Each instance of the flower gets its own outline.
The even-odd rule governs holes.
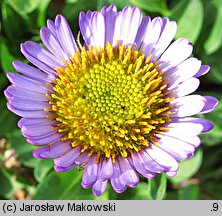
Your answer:
[[[99,196],[105,191],[109,179],[114,190],[119,193],[123,192],[127,187],[135,187],[139,181],[139,175],[149,178],[154,178],[157,173],[165,172],[168,176],[173,177],[178,172],[178,161],[182,161],[193,156],[196,147],[200,145],[199,134],[210,130],[214,127],[210,121],[191,117],[196,114],[207,113],[213,110],[217,104],[217,100],[212,96],[189,95],[199,87],[199,77],[210,71],[208,65],[201,65],[201,61],[194,57],[189,57],[193,49],[192,45],[185,37],[173,41],[177,28],[176,22],[163,18],[157,17],[152,20],[148,17],[143,17],[140,9],[127,6],[118,13],[115,5],[109,7],[103,7],[101,11],[80,13],[79,20],[80,31],[84,41],[84,46],[80,44],[79,39],[75,41],[73,35],[67,22],[63,16],[57,15],[55,21],[47,20],[47,26],[40,29],[40,37],[46,49],[31,40],[21,44],[21,52],[35,67],[31,66],[19,61],[12,62],[19,74],[9,73],[7,75],[12,84],[5,90],[5,94],[8,99],[7,105],[9,110],[22,117],[18,124],[28,143],[42,147],[34,149],[34,158],[54,158],[54,169],[58,172],[65,172],[80,164],[84,169],[81,185],[85,188],[91,187],[94,195]]]

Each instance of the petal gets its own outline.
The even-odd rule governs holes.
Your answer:
[[[101,13],[103,14],[105,23],[105,42],[108,42],[113,46],[117,45],[115,43],[114,45],[113,38],[115,25],[116,15],[117,9],[115,5],[111,5],[111,6],[107,8],[105,7],[102,8]]]
[[[177,173],[177,171],[170,171],[165,173],[170,177],[174,177]]]
[[[151,21],[150,17],[147,16],[143,18],[139,28],[137,32],[137,33],[134,43],[138,46],[136,47],[140,48],[142,44],[147,31],[149,27]]]
[[[28,90],[45,94],[49,92],[51,90],[48,88],[43,84],[39,82],[22,75],[18,74],[11,73],[7,73],[7,76],[11,83],[18,87]]]
[[[48,19],[47,22],[47,26],[48,28],[54,36],[56,38],[57,38],[55,26],[54,22],[52,20]]]
[[[214,110],[218,104],[219,103],[217,99],[215,97],[209,96],[204,96],[204,97],[206,101],[205,105],[201,111],[198,113],[201,114],[208,113]]]
[[[19,110],[31,111],[35,111],[35,110],[39,111],[40,110],[44,110],[45,108],[49,108],[52,106],[47,102],[43,102],[35,100],[30,99],[26,99],[18,98],[11,97],[9,103],[15,108]]]
[[[171,102],[174,106],[171,110],[172,114],[170,114],[174,117],[180,117],[191,116],[197,114],[204,108],[206,101],[207,100],[203,97],[199,95],[188,95],[190,96],[186,96],[179,98],[178,98]]]
[[[52,75],[47,74],[35,68],[20,61],[14,61],[13,64],[14,68],[19,72],[28,77],[41,82],[43,83],[50,82],[56,78]]]
[[[94,12],[90,20],[91,22],[91,28],[92,36],[94,40],[94,43],[90,44],[93,46],[102,47],[104,47],[105,43],[105,25],[104,16],[99,12],[95,13]]]
[[[176,138],[164,135],[160,135],[158,136],[162,138],[158,141],[159,145],[159,148],[162,149],[173,157],[178,161],[181,161],[186,159],[187,157],[188,159],[189,154],[194,152],[195,150],[194,146],[191,145],[183,141]]]
[[[56,132],[53,132],[50,134],[45,135],[47,136],[35,138],[31,137],[27,137],[27,142],[34,145],[47,145],[55,142],[60,141],[63,136],[63,134],[59,133],[55,131]]]
[[[26,53],[26,55],[31,56],[36,59],[43,63],[52,68],[61,67],[63,67],[64,66],[61,61],[51,54],[38,44],[34,42],[30,41],[28,41],[24,43],[23,46],[25,50],[26,51],[22,54]],[[38,66],[37,64],[36,66]]]
[[[98,172],[98,165],[96,161],[96,155],[92,155],[94,156],[91,156],[84,170],[84,173],[82,179],[83,184],[87,187],[89,187],[93,185],[97,180]]]
[[[107,180],[103,181],[101,180],[97,180],[95,184],[94,183],[92,191],[95,196],[101,196],[105,191],[107,187]]]
[[[110,179],[112,177],[113,173],[113,167],[112,160],[110,157],[109,159],[105,159],[103,160],[100,172],[99,179],[103,180]]]
[[[193,77],[181,83],[171,91],[171,96],[176,98],[178,97],[182,97],[190,94],[194,92],[199,86],[200,82],[198,78],[195,78]]]
[[[60,166],[54,165],[54,168],[56,172],[65,172],[70,170],[74,168],[76,165],[75,163],[72,164],[66,167],[62,167]]]
[[[81,151],[79,147],[74,147],[76,148],[73,148],[65,154],[60,157],[59,157],[55,159],[54,158],[54,163],[56,166],[67,167],[73,164],[76,158],[80,155],[80,151]]]
[[[208,73],[208,72],[210,69],[211,68],[207,65],[202,65],[198,72],[196,73],[194,77],[199,77],[207,73]]]
[[[121,193],[127,189],[125,188],[127,188],[125,183],[124,182],[122,177],[121,172],[120,166],[118,160],[116,160],[116,161],[113,165],[113,176],[111,178],[111,184],[113,188],[117,193]]]
[[[87,163],[89,159],[89,152],[84,152],[82,153],[81,153],[77,159],[76,158],[75,163],[79,165]]]
[[[44,44],[50,52],[54,54],[60,61],[61,62],[63,60],[69,60],[69,56],[65,53],[63,49],[59,43],[58,39],[55,36],[50,30],[50,29],[46,27],[42,27],[44,28],[41,28],[40,33],[41,40],[42,40]]]
[[[54,121],[51,120],[46,118],[34,118],[36,119],[28,118],[23,118],[19,120],[18,125],[21,128],[23,126],[40,124],[41,125],[53,125]]]
[[[138,153],[137,155],[139,159],[139,160],[144,168],[150,172],[153,173],[161,173],[166,169],[161,165],[159,164],[147,153],[148,149],[147,150],[143,150]],[[169,170],[168,166],[167,169],[168,170]]]
[[[46,158],[56,158],[61,156],[72,149],[72,147],[70,143],[68,142],[59,142],[49,145],[36,149],[34,149],[33,154],[34,157],[43,159]]]
[[[17,109],[14,107],[8,102],[7,104],[7,108],[12,112],[22,117],[29,118],[47,118],[45,117],[50,116],[54,115],[52,113],[41,110],[42,111],[26,111]]]
[[[22,126],[21,131],[22,129],[23,134],[26,136],[43,136],[55,131],[55,129],[53,129],[52,125],[45,125],[39,124],[41,125],[30,125]]]
[[[158,60],[159,70],[162,71],[162,70],[166,72],[168,70],[176,66],[186,59],[191,55],[193,48],[193,46],[187,41],[189,40],[185,38],[182,38],[178,39],[170,45],[160,58]]]
[[[114,47],[119,41],[121,45],[122,41],[120,41],[120,36],[122,24],[123,13],[122,12],[118,12],[116,15],[116,19],[114,31],[113,38],[113,43]]]
[[[148,155],[158,164],[164,168],[164,171],[177,171],[178,169],[178,164],[176,160],[171,156],[167,153],[160,149],[161,144],[158,147],[154,145],[152,145],[152,147],[145,150]]]
[[[188,117],[184,118],[172,118],[172,122],[186,122],[184,123],[188,122],[199,125],[201,125],[203,129],[202,130],[201,132],[207,132],[213,129],[214,126],[213,123],[208,120],[200,118],[193,118]]]
[[[165,134],[170,135],[176,134],[179,135],[184,135],[193,136],[198,135],[202,132],[204,128],[202,124],[197,124],[193,122],[180,122],[174,123],[176,122],[172,122],[167,125],[168,128],[169,126],[169,131],[165,132]]]
[[[133,168],[130,164],[128,160],[126,159],[128,158],[119,157],[119,163],[121,170],[122,174],[122,178],[125,184],[131,187],[135,187],[138,184],[139,180],[138,176]]]
[[[134,42],[136,38],[137,33],[140,25],[142,21],[142,14],[138,7],[132,8],[130,6],[126,6],[120,13],[122,13],[122,17],[124,17],[124,18],[121,23],[120,32],[118,40],[122,41],[123,44],[128,45],[132,45]],[[115,30],[116,32],[116,29]],[[114,42],[115,44],[115,41]]]
[[[56,73],[55,69],[48,66],[45,62],[46,61],[42,62],[36,58],[29,54],[29,53],[26,49],[25,45],[23,44],[21,44],[21,51],[26,58],[33,64],[40,69],[48,74],[56,74]]]
[[[149,179],[154,178],[156,174],[151,172],[144,167],[144,164],[142,160],[141,162],[141,157],[140,157],[137,155],[141,153],[133,152],[131,155],[132,161],[134,166],[137,171],[138,172],[145,177]]]
[[[172,69],[167,71],[164,75],[165,80],[166,79],[170,77],[170,81],[166,84],[168,84],[168,90],[170,90],[176,87],[177,85],[186,80],[193,77],[201,67],[201,61],[195,58],[191,57],[184,61],[176,67]]]
[[[165,17],[161,21],[162,24],[161,29],[161,33],[159,38],[152,52],[154,54],[151,58],[151,61],[156,61],[161,55],[169,45],[173,39],[176,33],[177,29],[177,25],[175,21],[169,21],[169,19]]]
[[[159,39],[161,32],[161,18],[159,17],[155,17],[151,22],[148,28],[145,36],[143,40],[143,44],[142,46],[144,50],[145,55],[148,56],[151,54],[153,54],[152,51],[156,44]]]
[[[95,44],[94,40],[92,36],[92,34],[89,23],[89,19],[84,12],[80,12],[79,17],[79,24],[80,30],[86,46],[90,45],[91,44]]]
[[[66,20],[63,16],[59,15],[57,15],[55,21],[55,28],[57,36],[57,37],[62,47],[66,54],[66,55],[70,57],[74,55],[77,49],[78,49],[74,39],[73,35],[69,26]]]
[[[33,102],[36,101],[38,101],[45,102],[49,100],[44,94],[32,91],[28,91],[24,89],[13,86],[9,86],[5,91],[5,94],[8,99],[12,98],[10,97],[17,98],[21,98],[21,100],[30,100],[28,99],[32,98]]]
[[[200,138],[198,136],[194,136],[184,135],[172,134],[174,135],[170,135],[170,136],[182,141],[183,141],[195,147],[196,149],[199,145],[200,147],[201,142]]]

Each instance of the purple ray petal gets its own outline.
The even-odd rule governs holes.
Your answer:
[[[43,83],[50,82],[56,78],[53,75],[47,74],[35,68],[20,61],[14,61],[13,64],[14,68],[19,72],[28,77],[41,82]]]
[[[202,76],[207,73],[208,73],[208,72],[210,69],[211,68],[207,65],[202,65],[198,72],[196,73],[194,77],[198,77]]]
[[[113,174],[113,167],[112,160],[110,157],[109,159],[105,159],[103,160],[100,172],[99,179],[104,180],[111,178]]]
[[[133,168],[128,161],[127,158],[119,157],[119,163],[121,170],[122,176],[122,180],[123,178],[124,183],[130,187],[134,187],[138,184],[139,180],[138,176]]]
[[[95,196],[101,196],[105,191],[107,187],[107,180],[103,181],[101,180],[97,180],[95,184],[94,183],[92,191]]]
[[[75,160],[80,154],[80,148],[78,147],[74,147],[76,148],[73,148],[65,154],[60,157],[59,157],[55,159],[54,158],[54,163],[56,166],[67,167],[68,167],[73,164]]]
[[[193,46],[189,43],[188,39],[184,38],[179,38],[181,39],[178,39],[170,45],[160,58],[158,59],[159,69],[161,71],[166,71],[174,67],[175,67],[190,56],[193,50]],[[173,59],[172,57],[173,55]]]
[[[54,168],[56,172],[65,172],[73,169],[76,165],[77,164],[73,163],[72,164],[66,167],[58,166],[59,165],[54,165]]]
[[[215,97],[209,96],[204,96],[204,97],[206,101],[205,105],[201,111],[198,113],[201,114],[208,113],[214,110],[218,104],[219,103],[217,99]]]
[[[65,53],[63,49],[59,43],[59,42],[52,32],[51,32],[49,28],[45,27],[42,27],[40,31],[40,35],[41,39],[46,47],[47,47],[49,51],[55,55],[60,61],[61,62],[63,60],[69,60],[69,56]]]
[[[21,51],[26,58],[34,65],[40,69],[48,74],[56,75],[57,73],[56,74],[55,68],[53,68],[47,65],[46,63],[46,59],[44,60],[43,61],[43,62],[38,59],[37,58],[32,56],[27,50],[25,44],[21,44]]]
[[[9,86],[5,91],[5,94],[8,99],[12,98],[10,97],[16,98],[20,98],[22,100],[29,100],[31,98],[33,102],[36,101],[40,101],[44,103],[49,100],[45,95],[46,94],[38,93],[40,92],[28,91],[27,90],[17,87],[13,86]]]
[[[175,106],[171,109],[172,113],[172,116],[175,117],[182,117],[191,116],[200,113],[201,110],[205,107],[206,99],[203,97],[199,95],[188,95],[190,96],[186,96],[179,98],[176,99],[171,103]]]
[[[7,76],[11,83],[12,83],[16,86],[24,89],[33,91],[45,94],[51,89],[48,88],[43,84],[27,77],[19,74],[9,73],[7,73]]]
[[[158,136],[162,138],[159,141],[160,145],[159,146],[160,149],[162,149],[173,157],[178,161],[180,161],[185,160],[188,156],[188,154],[193,153],[195,150],[194,146],[190,145],[190,144],[178,139],[174,137],[172,137],[165,135],[160,135]]]
[[[63,16],[59,15],[57,15],[55,21],[55,28],[58,39],[63,49],[67,55],[68,56],[70,57],[74,55],[77,49],[78,49],[74,39],[73,35],[69,26],[66,20]]]
[[[116,162],[113,165],[113,176],[111,178],[111,184],[113,188],[117,193],[121,193],[125,191],[127,187],[126,186],[126,185],[123,180],[121,171],[119,163],[117,159],[116,158]]]
[[[144,167],[144,162],[139,159],[141,158],[137,155],[140,153],[134,152],[131,155],[132,161],[135,168],[139,173],[145,177],[150,179],[155,177],[156,174],[152,172],[151,172]]]
[[[96,155],[92,155],[94,156],[91,156],[88,162],[86,167],[85,168],[82,180],[85,186],[86,184],[87,188],[89,186],[91,186],[96,182],[98,174],[98,165],[96,161]]]
[[[71,150],[72,148],[71,144],[68,142],[59,142],[49,145],[36,149],[33,151],[33,155],[34,157],[43,159],[46,158],[56,158],[61,156]]]

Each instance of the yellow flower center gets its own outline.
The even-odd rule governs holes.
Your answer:
[[[53,89],[54,93],[46,95],[50,98],[49,103],[52,109],[45,109],[46,111],[55,113],[53,118],[58,124],[53,128],[64,135],[62,140],[70,140],[73,147],[80,146],[83,152],[87,150],[92,154],[97,154],[97,160],[101,157],[111,157],[115,163],[115,157],[119,155],[126,157],[134,151],[138,151],[145,147],[149,147],[150,143],[157,144],[156,134],[161,133],[168,129],[164,124],[170,121],[170,107],[169,102],[173,99],[168,96],[170,92],[163,92],[167,85],[162,78],[163,72],[159,72],[157,65],[150,61],[150,56],[146,59],[144,53],[137,50],[136,47],[121,45],[114,47],[107,43],[105,48],[89,47],[76,52],[65,65],[65,69],[61,68],[56,69],[58,76],[56,80],[50,85]]]

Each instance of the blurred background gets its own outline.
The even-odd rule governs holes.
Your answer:
[[[16,60],[26,61],[20,51],[19,44],[28,40],[40,42],[39,29],[46,24],[46,18],[54,19],[57,13],[63,14],[67,19],[75,36],[79,32],[78,22],[79,11],[99,10],[105,5],[115,4],[120,10],[127,5],[136,6],[142,10],[143,14],[153,17],[158,16],[167,17],[178,22],[178,30],[176,38],[187,37],[194,45],[194,56],[202,60],[204,64],[212,66],[210,72],[200,79],[202,84],[198,90],[200,94],[216,96],[220,101],[222,97],[222,0],[89,0],[0,0],[0,124],[0,199],[124,199],[172,199],[176,200],[185,199],[222,199],[222,104],[221,102],[213,113],[201,116],[214,122],[215,127],[210,133],[206,133],[201,136],[202,144],[197,150],[193,158],[180,163],[180,169],[178,175],[173,178],[167,178],[165,174],[159,175],[153,180],[141,179],[139,185],[133,189],[129,188],[122,194],[115,193],[109,184],[107,191],[99,198],[93,196],[90,189],[86,190],[81,187],[81,181],[82,171],[77,169],[64,173],[56,173],[53,169],[52,160],[42,160],[33,158],[32,153],[33,147],[26,142],[17,126],[18,117],[7,110],[3,91],[9,84],[6,76],[6,72],[15,72],[11,61]]]

